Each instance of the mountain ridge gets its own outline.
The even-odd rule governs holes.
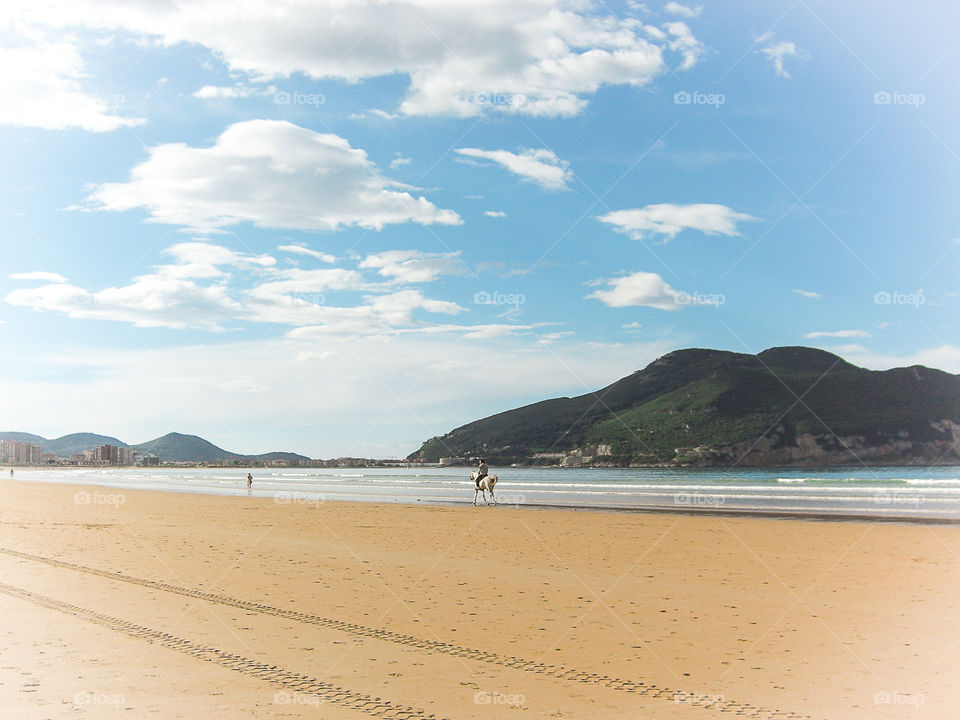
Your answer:
[[[74,433],[53,439],[48,439],[36,434],[20,432],[0,432],[0,440],[16,440],[40,445],[45,452],[65,458],[91,448],[107,444],[123,447],[139,448],[148,453],[153,453],[166,462],[211,462],[231,460],[261,462],[280,460],[294,462],[307,461],[312,459],[296,453],[275,451],[255,455],[234,453],[223,449],[198,436],[174,432],[137,444],[128,444],[114,437],[92,433]]]
[[[921,366],[878,371],[862,369],[827,351],[800,346],[772,347],[756,355],[699,348],[676,350],[601,389],[580,396],[549,399],[482,418],[428,440],[407,459],[431,462],[442,457],[472,458],[482,456],[492,463],[636,466],[697,466],[842,464],[910,464],[960,461],[960,376]]]

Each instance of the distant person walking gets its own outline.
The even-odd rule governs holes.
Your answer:
[[[476,486],[479,490],[481,480],[488,475],[488,467],[485,460],[481,458],[479,461],[477,472],[477,476],[475,480]]]
[[[249,490],[252,486],[253,481],[252,474],[248,472],[247,479],[247,487]]]

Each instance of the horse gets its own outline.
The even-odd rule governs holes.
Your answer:
[[[486,497],[486,492],[489,490],[492,502],[492,504],[497,505],[494,493],[494,487],[498,480],[498,476],[485,476],[479,483],[477,487],[476,479],[478,475],[478,471],[471,472],[471,479],[475,484],[475,497],[473,503],[475,507],[477,504],[477,496],[482,490],[484,500],[487,505],[491,504]]]

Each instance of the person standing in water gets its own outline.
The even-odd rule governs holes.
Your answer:
[[[252,486],[253,479],[251,473],[248,473],[247,478],[247,487],[249,490]]]

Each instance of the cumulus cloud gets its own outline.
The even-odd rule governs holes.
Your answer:
[[[532,181],[547,189],[554,190],[569,189],[567,182],[574,176],[566,163],[548,149],[523,149],[519,154],[504,150],[486,150],[475,148],[460,148],[455,151],[462,156],[491,160],[524,179]]]
[[[140,327],[199,328],[216,331],[223,320],[235,316],[243,307],[230,298],[225,287],[220,285],[202,287],[190,280],[149,274],[124,287],[113,287],[94,293],[66,283],[50,284],[31,289],[15,290],[6,296],[7,303],[17,306],[25,306],[36,310],[61,312],[72,318],[110,320],[128,322]]]
[[[332,263],[336,261],[335,256],[308,248],[302,245],[295,245],[282,245],[277,247],[278,251],[308,256],[323,261],[321,262]]]
[[[260,227],[306,230],[335,230],[342,227],[357,226],[379,230],[389,224],[409,222],[424,224],[460,224],[463,220],[453,211],[439,209],[423,197],[415,197],[382,176],[363,150],[352,147],[346,139],[333,134],[320,134],[285,121],[251,120],[230,125],[210,147],[199,148],[180,143],[161,144],[150,149],[148,159],[133,168],[128,182],[108,183],[97,186],[89,196],[89,205],[95,209],[121,211],[142,208],[148,212],[150,221],[178,225],[197,232],[217,232],[228,226],[248,222]]]
[[[409,78],[408,90],[398,109],[406,115],[450,114],[467,117],[489,112],[519,113],[536,116],[571,116],[583,111],[588,97],[604,85],[645,85],[665,69],[664,53],[677,52],[684,58],[682,67],[691,67],[690,38],[678,35],[676,26],[660,37],[638,19],[598,13],[587,3],[558,0],[486,0],[482,2],[429,2],[414,0],[386,3],[370,0],[354,2],[294,0],[268,6],[257,0],[212,0],[202,3],[137,3],[52,0],[42,4],[23,4],[18,13],[29,21],[61,27],[86,26],[109,30],[121,29],[171,45],[182,43],[206,46],[234,70],[259,81],[301,73],[312,78],[349,81],[403,74]]]
[[[861,330],[842,330],[838,331],[820,331],[810,332],[804,335],[805,339],[810,339],[826,337],[833,338],[868,338],[873,336],[869,333]]]
[[[784,59],[790,57],[803,57],[803,52],[792,42],[787,41],[773,42],[774,37],[773,33],[767,33],[756,40],[757,43],[767,43],[766,46],[761,48],[760,52],[766,56],[772,63],[774,67],[776,76],[790,79],[790,76],[784,66]]]
[[[369,255],[359,263],[359,267],[377,269],[379,274],[395,282],[404,283],[416,283],[431,282],[441,275],[464,275],[465,265],[459,257],[459,252],[440,254],[431,254],[410,250],[395,250],[382,253]]]
[[[218,86],[206,85],[193,93],[192,96],[200,99],[231,99],[246,98],[260,95],[271,94],[274,88],[260,88],[247,85],[223,86]]]
[[[704,45],[697,40],[690,29],[684,22],[676,21],[664,24],[669,36],[667,48],[680,54],[683,59],[678,70],[687,70],[695,66],[704,51]]]
[[[605,284],[607,289],[599,289],[586,296],[589,299],[596,299],[611,307],[643,306],[672,311],[680,309],[680,305],[677,301],[678,292],[665,282],[661,276],[655,273],[639,271],[626,276],[601,281],[597,284]]]
[[[33,272],[15,273],[8,276],[11,279],[28,281],[32,280],[45,281],[57,283],[64,283],[68,280],[58,273],[41,271]]]
[[[81,81],[84,76],[84,63],[74,44],[66,40],[53,42],[36,38],[31,42],[22,39],[16,44],[11,44],[0,34],[0,65],[4,70],[0,75],[0,125],[35,127],[51,130],[78,128],[93,132],[105,132],[145,124],[145,119],[118,115],[115,111],[124,101],[122,94],[96,95],[85,90]]]
[[[627,234],[634,239],[640,239],[655,234],[671,239],[685,229],[693,229],[709,235],[717,235],[736,236],[740,234],[737,228],[737,222],[750,221],[758,219],[746,214],[737,212],[726,206],[715,204],[697,204],[679,205],[668,203],[650,205],[640,208],[614,211],[598,217],[600,221],[612,226],[614,230]]]
[[[9,304],[39,311],[59,312],[73,318],[125,322],[141,327],[191,328],[218,332],[263,323],[288,326],[291,336],[336,335],[340,337],[415,333],[458,333],[471,339],[475,333],[519,332],[529,327],[516,325],[474,325],[442,324],[421,315],[458,315],[466,309],[451,301],[435,299],[408,285],[429,283],[444,275],[463,275],[465,268],[457,253],[438,254],[411,250],[386,251],[358,260],[356,267],[279,267],[273,256],[238,251],[212,242],[193,241],[174,244],[162,252],[170,260],[120,286],[93,292],[73,285],[55,273],[21,273],[28,278],[48,281],[41,286],[14,290],[5,297]],[[311,250],[292,244],[296,251]]]
[[[688,18],[694,18],[699,17],[702,13],[703,7],[698,5],[694,7],[687,6],[676,2],[671,1],[664,6],[664,10],[669,13],[682,16]]]

